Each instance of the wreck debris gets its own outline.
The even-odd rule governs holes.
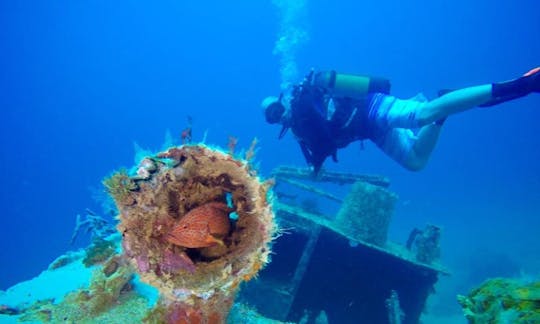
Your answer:
[[[329,182],[342,185],[345,184],[351,184],[360,181],[366,182],[378,186],[386,188],[390,185],[390,181],[387,177],[378,175],[355,174],[351,173],[331,172],[332,171],[321,170],[317,176],[316,180],[322,182]],[[272,176],[279,179],[283,178],[305,180],[314,180],[312,170],[308,168],[300,168],[285,166],[276,167],[272,172]]]
[[[359,181],[354,183],[336,217],[335,224],[344,231],[348,231],[353,238],[379,246],[384,246],[386,242],[388,229],[393,212],[395,203],[397,200],[397,195],[381,187],[364,182]]]
[[[288,234],[276,242],[274,248],[276,256],[258,281],[248,283],[241,296],[252,302],[263,315],[286,321],[315,321],[317,312],[323,308],[330,322],[345,323],[354,318],[356,322],[383,323],[392,320],[396,323],[413,323],[418,322],[425,303],[440,275],[449,274],[437,261],[428,263],[419,261],[415,252],[398,243],[387,240],[388,225],[398,196],[386,188],[389,184],[384,177],[323,171],[320,178],[314,179],[309,169],[298,169],[290,167],[277,167],[273,173],[277,187],[282,190],[281,186],[297,189],[273,203],[281,225],[289,229]],[[336,200],[326,195],[326,190],[335,185],[350,184],[336,190]],[[303,201],[317,201],[322,208],[312,208],[314,204],[304,204]],[[312,297],[322,293],[326,298],[316,300]],[[383,306],[392,302],[392,310]],[[270,306],[266,300],[277,300]],[[392,299],[391,291],[396,291]],[[345,192],[345,199],[340,199]],[[307,308],[309,315],[305,316]]]
[[[405,314],[403,312],[400,306],[400,303],[398,294],[395,290],[391,290],[390,295],[386,300],[385,303],[386,308],[388,312],[388,323],[391,324],[401,324]]]
[[[280,178],[279,180],[301,189],[329,199],[342,204],[343,200],[342,199],[332,194],[326,192],[313,186],[310,186],[301,182],[294,180],[286,178]]]
[[[416,228],[413,229],[410,234],[406,244],[406,248],[414,252],[417,261],[429,264],[433,263],[439,260],[440,256],[440,244],[441,228],[435,225],[428,224],[422,231]]]

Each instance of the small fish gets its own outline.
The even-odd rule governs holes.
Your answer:
[[[181,218],[178,223],[167,236],[167,241],[176,245],[188,248],[200,248],[212,246],[217,244],[224,245],[222,239],[229,233],[230,227],[230,221],[228,215],[232,210],[226,204],[218,202],[212,202],[200,206],[191,210]]]

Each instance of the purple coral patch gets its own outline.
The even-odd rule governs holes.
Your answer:
[[[176,272],[180,270],[185,270],[191,273],[193,273],[196,269],[195,265],[191,260],[184,252],[180,253],[176,253],[169,250],[165,250],[163,254],[162,262],[160,265],[161,270],[164,272],[172,273]]]
[[[137,257],[136,258],[137,267],[139,270],[139,272],[144,273],[149,271],[150,270],[150,266],[148,258],[144,255],[142,255]]]

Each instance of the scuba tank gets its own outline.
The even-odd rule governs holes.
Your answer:
[[[327,89],[331,95],[342,97],[349,97],[355,99],[361,99],[370,93],[379,93],[390,94],[390,81],[386,79],[382,78],[366,76],[347,74],[338,73],[335,71],[324,71],[316,73],[313,77],[312,82],[312,86],[321,87]]]

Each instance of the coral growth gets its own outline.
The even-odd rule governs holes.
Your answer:
[[[136,178],[139,179],[143,179],[141,180],[148,179],[151,175],[151,174],[157,170],[157,166],[155,161],[153,159],[149,158],[144,158],[139,164],[136,174],[137,174]]]
[[[100,314],[112,306],[119,298],[122,293],[126,293],[130,291],[131,287],[129,283],[133,276],[132,270],[128,267],[124,266],[120,267],[117,264],[115,271],[110,266],[104,268],[106,271],[101,270],[96,273],[89,289],[81,292],[77,295],[73,297],[81,302],[81,306],[87,309],[87,314]]]
[[[203,323],[214,324],[225,323],[226,318],[219,312],[203,307],[194,307],[186,303],[180,302],[174,302],[170,303],[159,303],[153,310],[149,311],[147,315],[143,320],[146,323],[179,323],[194,324],[198,323],[203,324]],[[226,305],[229,309],[233,305]],[[232,303],[232,299],[227,301]]]
[[[231,155],[233,155],[235,151],[236,147],[238,143],[238,138],[237,138],[233,136],[229,136],[228,146],[229,152],[227,152]]]
[[[134,203],[131,193],[138,189],[137,182],[136,184],[135,180],[130,178],[126,169],[121,169],[105,179],[104,179],[103,183],[109,193],[117,203],[128,204]]]
[[[249,148],[246,153],[245,156],[246,161],[251,162],[255,156],[256,154],[257,149],[256,148],[258,142],[258,138],[254,138],[251,143]]]
[[[490,323],[540,323],[540,281],[529,283],[524,283],[517,280],[497,278],[489,280],[479,287],[475,289],[467,296],[458,296],[458,300],[464,311],[465,316],[471,324]]]
[[[81,257],[81,253],[79,252],[67,252],[66,254],[62,255],[56,259],[52,262],[51,263],[48,268],[49,270],[53,270],[61,268],[68,265],[75,261],[80,259]]]
[[[83,264],[87,267],[89,267],[98,263],[101,263],[105,261],[115,253],[116,247],[115,243],[111,241],[103,239],[95,239],[92,243],[86,250],[85,256],[83,260]]]
[[[254,173],[247,161],[235,159],[232,155],[201,145],[186,145],[173,148],[148,158],[155,162],[156,169],[146,178],[136,177],[126,179],[126,173],[118,173],[107,183],[111,193],[115,199],[120,213],[118,228],[123,236],[122,244],[125,255],[139,272],[142,281],[157,287],[161,294],[160,307],[167,309],[161,320],[168,322],[188,320],[201,312],[204,321],[219,317],[220,321],[226,317],[240,282],[251,279],[267,263],[270,250],[269,244],[275,232],[272,209],[268,200],[269,182],[262,182]],[[156,310],[151,317],[159,317],[160,312]],[[234,210],[237,217],[228,216]],[[236,140],[230,149],[233,153]]]
[[[133,292],[130,282],[133,277],[133,271],[131,267],[123,261],[119,255],[115,255],[106,261],[102,267],[98,267],[94,272],[88,288],[80,289],[70,293],[58,304],[53,300],[46,300],[37,302],[29,308],[24,311],[24,315],[19,319],[22,321],[32,321],[62,323],[112,323],[106,319],[119,313],[118,310],[114,311],[112,309],[118,307],[120,308],[125,307],[135,309],[134,305],[138,306],[141,319],[146,309],[144,299]],[[134,320],[133,316],[136,311],[132,310],[130,321]],[[125,309],[120,311],[125,313]]]

